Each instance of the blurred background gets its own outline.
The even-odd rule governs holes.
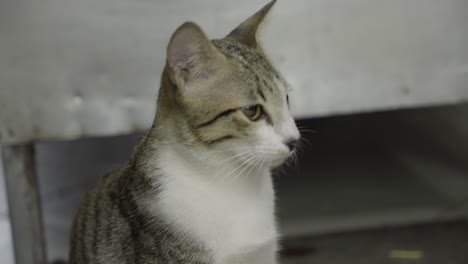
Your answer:
[[[274,174],[278,195],[278,208],[284,247],[282,254],[284,263],[357,264],[394,263],[449,264],[468,264],[468,15],[468,0],[279,0],[260,32],[259,39],[272,60],[292,86],[291,109],[308,142],[297,164]],[[153,118],[159,79],[165,60],[165,49],[172,32],[185,21],[196,21],[211,38],[221,38],[242,21],[266,4],[268,0],[170,0],[2,0],[0,4],[0,140],[3,156],[0,165],[0,263],[15,264],[15,243],[17,264],[50,263],[67,260],[71,222],[78,205],[84,194],[102,174],[124,163],[138,138],[150,125]]]

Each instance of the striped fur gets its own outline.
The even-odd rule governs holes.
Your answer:
[[[255,38],[257,28],[272,5],[274,1],[245,21],[225,38],[210,41],[199,27],[192,23],[185,23],[174,33],[168,46],[167,63],[161,78],[157,112],[153,126],[138,143],[128,163],[122,168],[105,175],[86,196],[81,205],[74,221],[71,241],[70,264],[167,264],[173,263],[200,264],[276,264],[277,232],[274,211],[274,193],[269,169],[281,164],[291,153],[290,142],[299,139],[297,128],[288,112],[287,84],[265,55]],[[258,120],[250,120],[243,109],[253,105],[260,105],[263,112]]]

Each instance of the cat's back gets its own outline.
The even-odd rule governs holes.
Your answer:
[[[123,214],[120,203],[122,194],[120,189],[124,183],[121,181],[125,170],[117,170],[107,174],[101,178],[93,189],[87,193],[78,211],[73,224],[70,254],[70,264],[97,263],[126,263],[126,259],[131,258],[133,251],[132,243],[128,243],[131,238],[131,229],[128,220]],[[99,260],[105,257],[105,261]]]

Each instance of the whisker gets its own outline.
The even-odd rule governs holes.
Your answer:
[[[307,139],[303,137],[302,136],[299,140],[299,144],[301,147],[302,143],[307,143],[310,147],[312,145],[310,141]]]
[[[245,151],[241,153],[239,153],[228,158],[218,162],[214,164],[216,166],[221,165],[227,161],[228,161],[235,158],[241,156],[249,154],[247,153],[254,151],[252,150],[248,150],[246,151]]]
[[[233,156],[216,165],[218,167],[226,163],[226,167],[222,169],[215,174],[214,179],[217,179],[221,177],[221,180],[223,180],[231,174],[238,170],[241,167],[254,155],[253,151],[246,151],[248,152],[238,154],[238,155]],[[247,160],[241,161],[245,158]],[[239,162],[243,162],[240,165]],[[224,173],[224,176],[220,176],[223,175]]]
[[[259,155],[257,155],[257,157],[255,161],[254,160],[253,164],[249,170],[249,171],[246,172],[246,175],[249,176],[251,172],[253,172],[257,165],[259,164],[261,160],[261,156]]]
[[[244,167],[244,165],[248,164],[251,160],[255,158],[255,154],[254,156],[252,151],[250,154],[249,152],[249,158],[239,165],[229,173],[227,175],[223,175],[225,176],[220,180],[223,180],[230,177],[232,174],[236,172],[239,168]]]
[[[251,160],[255,160],[257,157],[258,156],[254,155],[252,157],[243,163],[244,164],[241,166],[245,167],[238,173],[233,177],[233,181],[234,180],[245,171],[245,169],[249,167],[249,163],[253,161]],[[244,165],[245,165],[247,166],[243,166]]]
[[[258,174],[263,167],[263,165],[265,161],[264,155],[262,155],[261,158],[261,162],[259,164],[257,170],[256,168],[256,173],[254,174]]]
[[[233,168],[229,173],[238,169],[238,167],[240,167],[243,165],[237,163],[244,157],[242,156],[238,156],[238,157],[229,163],[227,164],[226,168],[223,169],[217,173],[212,176],[212,180],[209,182],[213,182],[220,179],[221,180],[225,180],[224,179],[226,175],[222,176],[223,174]],[[246,156],[249,157],[253,154],[251,153],[247,153]],[[220,178],[221,176],[221,179]]]
[[[299,129],[299,131],[301,134],[305,132],[306,133],[318,133],[318,131],[314,130],[303,129]]]
[[[232,151],[239,150],[248,149],[252,149],[252,147],[250,146],[245,146],[247,147],[230,148],[231,149],[217,150],[210,150],[207,152],[216,153],[223,152]]]

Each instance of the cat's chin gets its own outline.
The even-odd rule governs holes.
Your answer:
[[[269,166],[270,164],[270,169],[274,169],[279,167],[285,164],[289,159],[293,158],[293,154],[294,152],[295,151],[291,152],[287,155],[281,156],[274,159],[270,161]]]
[[[271,169],[279,167],[285,163],[288,158],[289,157],[283,157],[275,159],[270,162],[270,169]]]

